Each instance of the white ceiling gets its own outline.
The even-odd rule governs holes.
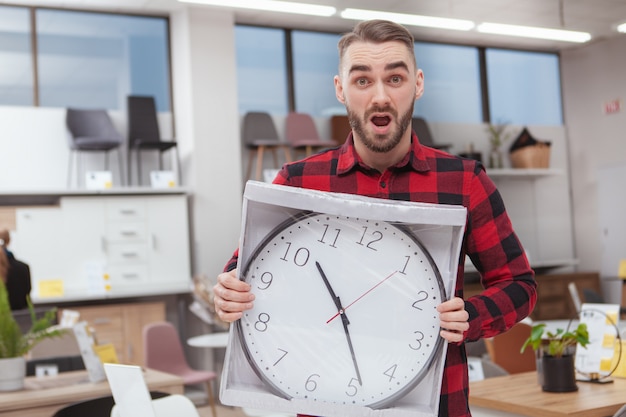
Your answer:
[[[473,20],[476,24],[487,22],[535,26],[591,32],[593,42],[613,36],[626,36],[616,32],[615,26],[626,21],[626,0],[385,0],[298,0],[302,2],[334,6],[338,9],[355,8],[419,14],[432,16]],[[571,43],[528,39],[482,34],[475,31],[466,32],[412,27],[412,31],[416,39],[440,42],[546,50],[558,50],[578,46]],[[23,4],[70,8],[104,10],[117,12],[164,13],[186,7],[212,7],[180,3],[176,0],[4,0],[3,3]],[[349,30],[356,22],[335,17],[318,18],[284,13],[258,12],[235,9],[236,22],[242,23],[324,31],[343,32]]]

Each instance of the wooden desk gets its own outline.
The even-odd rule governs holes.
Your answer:
[[[538,417],[603,417],[612,416],[626,401],[626,379],[615,378],[613,383],[601,384],[578,382],[579,391],[568,393],[551,393],[543,392],[537,381],[537,373],[533,371],[476,381],[470,383],[470,408],[477,407],[525,416]]]
[[[56,376],[41,378],[27,377],[25,381],[25,389],[18,391],[0,393],[0,416],[5,417],[50,417],[58,410],[69,404],[89,399],[111,395],[109,384],[106,380],[96,383],[89,382],[87,371],[62,372]],[[183,394],[184,390],[183,381],[180,377],[153,370],[147,369],[143,374],[149,389],[174,394]]]

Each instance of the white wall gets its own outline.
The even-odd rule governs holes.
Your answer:
[[[598,216],[597,173],[598,168],[615,163],[626,162],[626,142],[623,137],[626,127],[626,108],[615,114],[605,114],[603,110],[604,103],[616,99],[621,99],[623,107],[626,93],[626,37],[622,36],[604,41],[599,41],[577,49],[565,51],[562,55],[562,81],[566,124],[568,130],[571,170],[572,195],[574,214],[576,251],[580,262],[579,269],[583,271],[600,271],[601,254],[600,233]],[[615,193],[623,193],[626,187],[615,189]]]

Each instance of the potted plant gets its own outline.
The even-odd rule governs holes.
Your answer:
[[[530,345],[537,354],[537,369],[539,373],[539,380],[543,390],[549,392],[569,392],[578,390],[576,383],[574,360],[576,346],[579,345],[584,348],[589,344],[589,335],[586,323],[580,323],[574,330],[557,329],[556,332],[546,331],[546,324],[537,324],[532,327],[531,334],[521,348],[521,353]]]
[[[28,307],[31,315],[32,325],[28,332],[23,333],[12,315],[9,303],[7,289],[2,279],[0,279],[0,391],[10,391],[22,389],[26,370],[25,355],[39,342],[48,338],[61,336],[65,330],[52,327],[55,320],[55,309],[48,310],[42,318],[37,319],[30,299],[28,299]]]
[[[487,126],[487,132],[491,147],[489,155],[489,168],[503,168],[504,165],[501,147],[511,134],[507,130],[508,125],[506,123],[494,124],[489,123]]]

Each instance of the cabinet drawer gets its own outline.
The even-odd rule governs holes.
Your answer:
[[[107,216],[109,220],[121,221],[130,220],[144,220],[146,212],[145,202],[138,200],[109,200],[107,206]]]
[[[111,264],[128,263],[145,263],[148,259],[148,248],[146,244],[111,244],[109,247],[109,259]]]
[[[556,300],[552,301],[546,301],[536,305],[534,310],[533,315],[538,320],[544,320],[559,319],[567,317],[567,308],[566,304],[564,300]]]
[[[542,298],[547,297],[561,297],[568,294],[567,284],[562,281],[556,281],[547,280],[543,281],[538,281],[538,296]]]
[[[107,237],[109,241],[113,242],[136,241],[145,241],[147,234],[145,222],[139,222],[134,221],[130,222],[112,222],[107,225]]]
[[[144,264],[139,265],[113,265],[109,266],[109,273],[112,287],[114,290],[121,286],[133,285],[138,284],[148,283],[148,267]]]

